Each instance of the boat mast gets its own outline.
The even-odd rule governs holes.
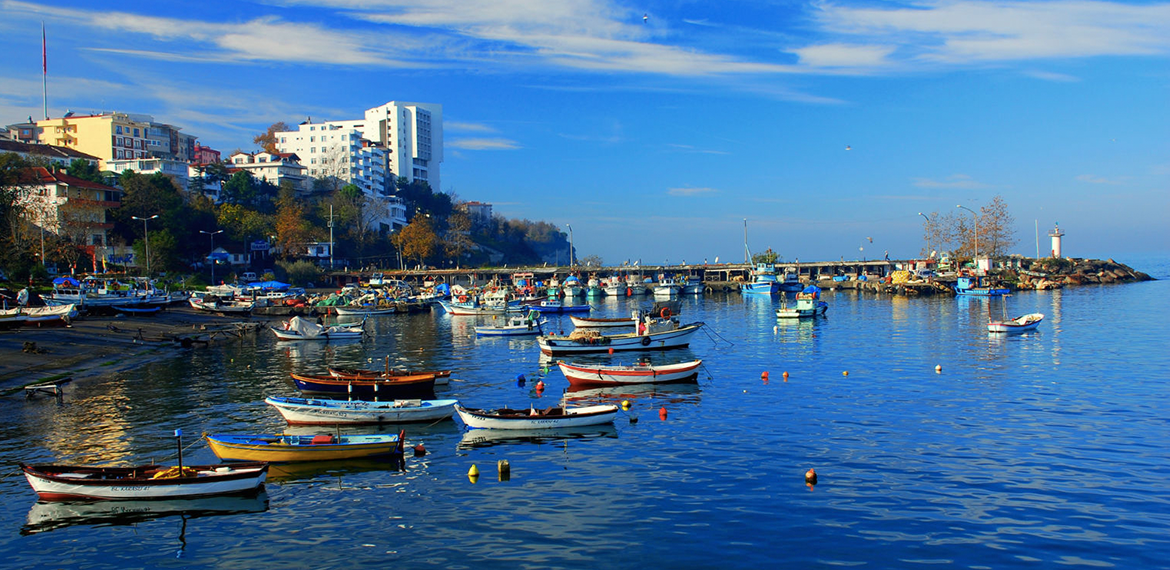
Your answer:
[[[744,218],[744,236],[745,258],[745,263],[751,265],[752,261],[752,257],[750,251],[748,247],[747,236],[747,220],[748,219]]]

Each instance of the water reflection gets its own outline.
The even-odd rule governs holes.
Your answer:
[[[529,430],[493,429],[472,429],[465,432],[457,447],[461,450],[506,445],[532,443],[537,444],[560,443],[572,440],[578,440],[598,438],[607,438],[618,439],[618,433],[615,426],[611,425],[589,426]]]
[[[393,457],[344,460],[274,464],[270,465],[269,470],[268,481],[274,483],[304,483],[327,478],[337,478],[340,486],[343,476],[376,471],[388,471],[399,472],[405,470],[405,461],[401,458]]]
[[[577,388],[570,386],[564,393],[564,400],[577,405],[592,404],[618,404],[625,400],[645,400],[653,407],[662,402],[676,404],[683,403],[697,405],[701,400],[701,389],[697,381],[665,384],[634,384],[608,387],[590,388]]]
[[[263,489],[258,492],[246,495],[224,496],[190,499],[77,502],[36,502],[27,514],[27,521],[20,531],[21,535],[29,535],[77,525],[96,526],[112,526],[131,525],[154,519],[172,516],[182,516],[187,519],[215,516],[265,512],[269,505],[268,495]]]

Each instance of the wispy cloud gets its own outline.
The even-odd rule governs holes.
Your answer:
[[[677,187],[666,190],[668,194],[674,196],[691,196],[720,193],[718,189],[706,187]]]
[[[949,176],[945,179],[940,181],[926,178],[914,178],[913,186],[924,188],[947,189],[981,189],[990,188],[990,185],[975,181],[971,176],[964,174],[957,174]]]
[[[667,144],[666,146],[671,149],[678,152],[719,155],[728,155],[728,152],[724,151],[709,149],[701,149],[690,145],[680,144]]]
[[[516,150],[522,148],[519,144],[512,140],[501,138],[464,138],[462,139],[453,139],[446,141],[445,146],[451,148],[470,150]]]
[[[493,133],[497,131],[494,127],[479,123],[472,123],[453,121],[444,121],[443,127],[445,131],[479,132],[480,133]]]
[[[1046,81],[1061,82],[1069,83],[1082,81],[1079,77],[1066,74],[1035,70],[1027,70],[1022,73],[1027,76]]]
[[[1077,175],[1076,180],[1087,183],[1094,184],[1117,185],[1124,184],[1124,181],[1120,179],[1111,179],[1091,174]]]

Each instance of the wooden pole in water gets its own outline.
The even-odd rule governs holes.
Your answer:
[[[182,474],[183,465],[182,460],[182,429],[177,429],[173,432],[176,438],[178,455],[178,463],[180,477]]]

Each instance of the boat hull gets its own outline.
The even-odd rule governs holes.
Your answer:
[[[325,331],[313,337],[307,337],[296,332],[284,330],[273,327],[271,329],[279,340],[284,341],[300,341],[304,340],[317,341],[340,340],[353,340],[363,338],[364,330],[348,330]]]
[[[619,366],[604,366],[586,365],[560,362],[559,367],[571,386],[589,387],[617,385],[667,383],[690,381],[697,377],[697,369],[702,363],[701,359],[677,364],[661,366],[643,365]]]
[[[402,400],[379,402],[347,401],[268,397],[264,402],[276,408],[289,425],[373,425],[387,423],[403,423],[440,420],[451,417],[454,413],[457,400]]]
[[[322,436],[274,435],[208,435],[206,438],[213,453],[223,461],[297,462],[342,460],[387,455],[401,455],[403,442],[399,435],[360,435],[324,436],[330,443],[312,443]]]
[[[527,410],[513,410],[514,414],[502,414],[500,410],[490,411],[465,408],[457,405],[456,410],[463,422],[471,429],[514,429],[525,430],[578,427],[612,423],[618,411],[618,405],[605,405],[566,409],[562,415],[529,415]]]
[[[613,319],[601,318],[593,318],[570,316],[570,320],[576,328],[587,328],[591,329],[600,328],[634,328],[638,322],[631,318],[617,318]]]
[[[688,346],[692,337],[704,323],[692,323],[692,324],[669,331],[641,335],[629,333],[572,340],[567,337],[542,336],[537,339],[541,352],[550,356],[569,354],[598,353],[613,351],[650,350],[663,350]]]
[[[362,316],[373,315],[371,316],[392,314],[396,313],[397,309],[393,307],[384,307],[380,308],[370,307],[354,307],[337,306],[332,307],[338,316]]]
[[[330,376],[313,376],[293,374],[291,376],[297,388],[304,393],[329,395],[365,399],[393,400],[398,399],[434,399],[435,374],[401,377],[390,380],[384,379],[371,380],[363,379],[341,379]]]
[[[987,328],[990,333],[1019,333],[1037,330],[1045,315],[1036,313],[1038,314],[1031,314],[1004,321],[993,321],[988,323]]]
[[[69,466],[21,466],[26,478],[41,500],[50,501],[83,500],[130,500],[187,498],[253,492],[261,487],[268,473],[268,465],[264,463],[244,463],[246,464],[187,466],[197,472],[198,476],[154,479],[151,475],[167,467],[154,465],[126,468],[92,468]]]

